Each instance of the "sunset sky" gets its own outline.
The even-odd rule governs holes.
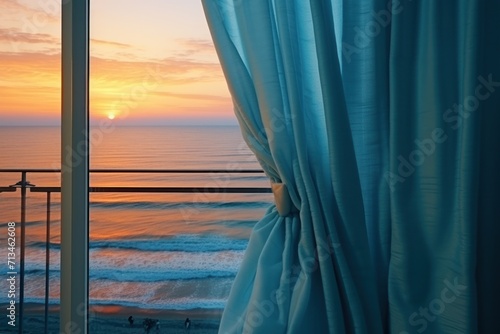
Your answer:
[[[93,122],[108,118],[121,125],[233,124],[237,123],[233,115],[232,104],[212,43],[201,5],[200,0],[91,0],[90,28],[91,36],[90,112]],[[60,125],[60,51],[61,19],[60,0],[0,0],[0,125]]]

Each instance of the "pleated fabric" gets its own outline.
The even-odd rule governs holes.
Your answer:
[[[398,16],[393,16],[390,50],[390,164],[392,235],[388,286],[389,290],[391,333],[500,333],[500,324],[492,315],[499,312],[500,226],[500,180],[499,175],[500,137],[494,127],[500,125],[500,44],[499,3],[490,1],[458,1],[451,3],[440,1],[416,1],[406,4]]]
[[[244,259],[234,283],[221,323],[220,333],[500,333],[495,317],[499,310],[499,294],[500,180],[500,41],[500,4],[486,1],[391,1],[371,0],[352,2],[309,0],[203,0],[203,4],[213,39],[234,101],[235,111],[244,137],[273,184],[284,184],[294,209],[281,216],[273,205],[255,226]]]

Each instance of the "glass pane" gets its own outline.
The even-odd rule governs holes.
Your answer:
[[[13,185],[22,180],[21,171],[6,173],[1,169],[60,169],[60,89],[61,17],[60,4],[56,1],[0,1],[0,63],[2,67],[0,78],[0,187]],[[55,333],[59,327],[59,240],[60,220],[59,205],[60,197],[58,193],[51,194],[51,213],[49,290],[46,289],[46,247],[47,193],[26,192],[25,228],[26,238],[24,287],[21,278],[21,185],[17,185],[14,192],[0,192],[0,241],[3,259],[0,268],[3,278],[8,273],[10,280],[0,279],[0,302],[2,309],[11,308],[0,324],[0,333],[18,333],[21,322],[20,289],[24,290],[23,325],[25,332],[42,333],[45,326],[44,313],[47,290],[49,306],[48,330]],[[37,173],[29,172],[26,179],[36,188],[61,185],[58,172]],[[7,249],[8,242],[12,245],[13,252]],[[15,234],[15,239],[7,239]],[[9,264],[7,258],[13,258]]]
[[[102,187],[192,187],[200,189],[199,193],[167,193],[111,192],[91,194],[90,287],[91,314],[89,327],[92,334],[119,329],[133,334],[148,325],[154,334],[158,320],[162,332],[183,331],[186,318],[190,319],[192,328],[215,334],[229,290],[243,255],[251,228],[268,206],[271,199],[270,194],[214,194],[210,187],[269,187],[268,182],[262,173],[246,174],[229,174],[229,170],[261,169],[241,137],[232,109],[232,104],[199,1],[152,1],[110,0],[91,2],[91,111],[92,125],[91,168],[134,169],[139,171],[123,173],[91,173],[91,185]],[[220,170],[224,173],[146,173],[150,170]]]

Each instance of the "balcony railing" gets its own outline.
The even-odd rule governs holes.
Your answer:
[[[20,226],[21,230],[20,237],[19,282],[19,305],[18,309],[19,325],[19,333],[23,333],[24,292],[25,272],[26,218],[26,206],[27,190],[34,193],[45,193],[47,209],[46,213],[45,284],[45,308],[44,313],[45,333],[48,333],[49,288],[51,220],[51,194],[60,192],[62,188],[51,186],[36,186],[27,181],[27,177],[28,173],[60,173],[60,169],[0,169],[0,174],[7,173],[19,173],[21,180],[12,185],[0,186],[0,194],[4,192],[16,192],[19,188],[21,193],[20,199],[21,203]],[[152,187],[141,187],[133,186],[129,187],[115,186],[92,186],[88,188],[90,193],[208,193],[212,194],[219,193],[261,194],[272,193],[271,188],[265,187]],[[89,173],[100,174],[110,173],[117,174],[232,174],[263,174],[263,170],[253,169],[242,170],[212,169],[96,169],[91,169]]]

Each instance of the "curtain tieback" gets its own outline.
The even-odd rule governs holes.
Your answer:
[[[290,214],[299,211],[294,205],[292,201],[287,188],[285,184],[281,183],[272,183],[271,185],[272,191],[274,195],[275,203],[277,210],[280,216],[284,217]]]

